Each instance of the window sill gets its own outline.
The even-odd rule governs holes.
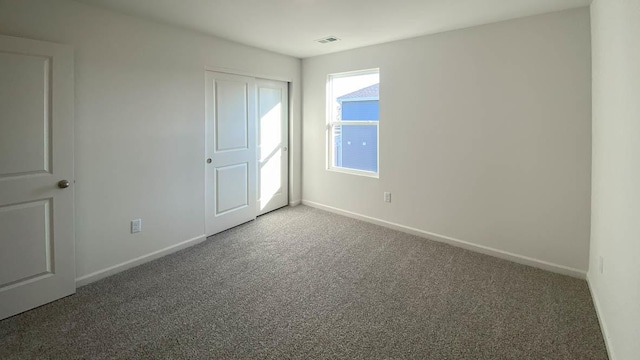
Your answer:
[[[372,178],[379,179],[379,173],[377,172],[371,172],[367,171],[344,168],[329,167],[327,170],[328,171],[346,174],[354,175]]]

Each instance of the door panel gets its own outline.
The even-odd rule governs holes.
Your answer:
[[[215,181],[217,194],[216,215],[220,215],[227,212],[248,206],[248,196],[249,190],[247,187],[249,183],[249,174],[247,162],[242,164],[238,164],[216,168],[216,176]]]
[[[216,114],[214,118],[216,128],[215,130],[216,142],[215,140],[216,151],[220,151],[242,149],[247,149],[248,138],[248,111],[247,96],[249,90],[246,83],[235,81],[216,80],[215,85],[215,93]]]
[[[49,74],[50,66],[49,59],[44,57],[0,52],[0,85],[0,109],[2,109],[2,120],[0,124],[0,154],[20,154],[20,156],[0,156],[0,176],[4,177],[27,173],[47,172],[49,168],[48,145],[49,141],[48,130],[51,126],[48,112],[49,100]]]
[[[0,36],[0,320],[75,292],[75,264],[73,218],[73,53],[71,48],[63,45],[4,36]],[[70,188],[59,188],[58,181],[69,180]]]
[[[206,153],[211,162],[207,161],[205,173],[206,177],[205,194],[206,234],[209,236],[254,219],[256,215],[256,188],[257,180],[255,82],[254,78],[206,71]]]
[[[52,254],[50,234],[50,199],[21,204],[0,207],[0,228],[2,232],[0,244],[0,288],[38,276],[51,274]],[[30,261],[23,261],[27,257]]]
[[[257,80],[258,96],[259,140],[259,215],[288,205],[288,84],[283,82],[264,80]]]

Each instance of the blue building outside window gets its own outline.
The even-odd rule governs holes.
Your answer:
[[[378,126],[362,124],[363,125],[342,125],[339,130],[339,134],[335,133],[335,166],[374,172],[378,172],[378,133]],[[379,121],[379,83],[355,91],[337,98],[337,100],[340,105],[340,113],[342,121]]]

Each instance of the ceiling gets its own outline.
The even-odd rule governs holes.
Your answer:
[[[303,58],[396,40],[527,16],[590,5],[591,0],[76,0],[81,2],[190,29],[279,53]],[[327,36],[336,36],[342,40],[333,43],[321,44],[314,41]]]

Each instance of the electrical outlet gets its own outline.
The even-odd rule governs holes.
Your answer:
[[[603,256],[599,256],[599,270],[600,274],[603,274],[604,270],[604,260]]]
[[[131,221],[131,233],[138,233],[142,231],[141,224],[141,219],[136,219]]]
[[[384,192],[384,202],[390,203],[391,201],[391,193],[389,192]]]

